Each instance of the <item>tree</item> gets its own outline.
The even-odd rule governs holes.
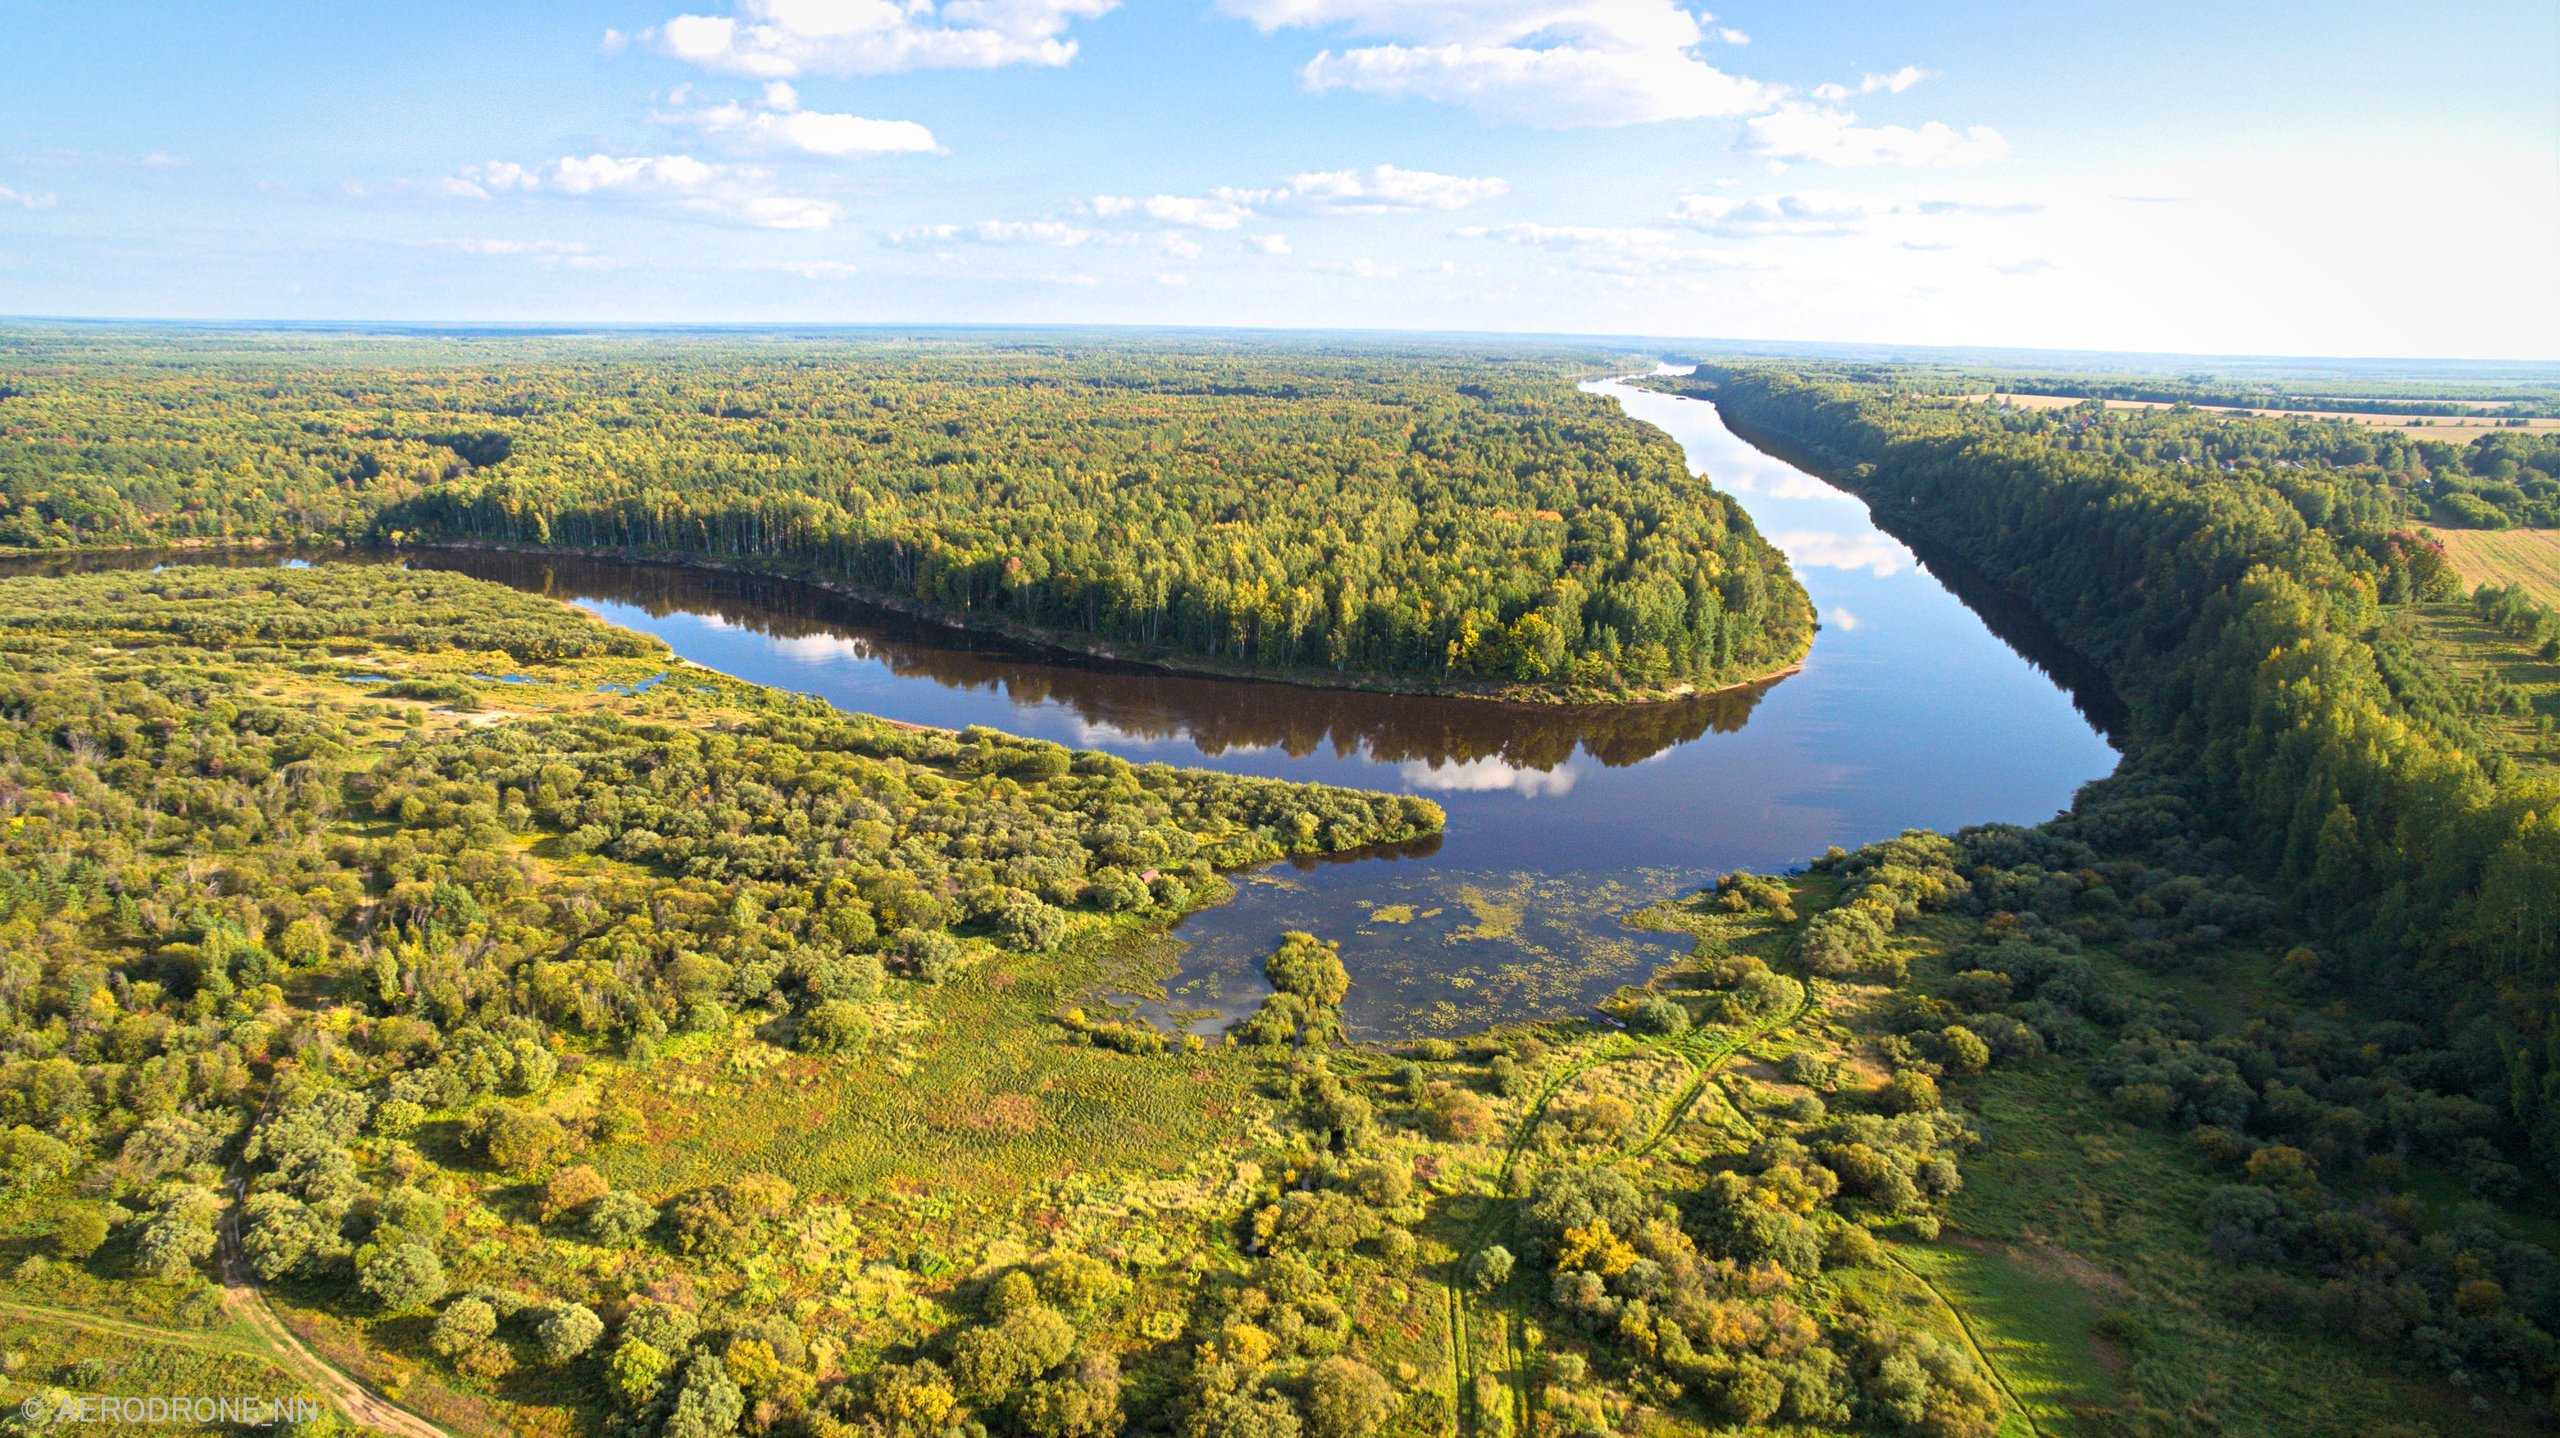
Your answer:
[[[1652,993],[1639,1002],[1629,1016],[1629,1027],[1640,1033],[1659,1035],[1672,1035],[1684,1032],[1691,1026],[1691,1016],[1686,1008],[1662,995]]]
[[[441,1261],[433,1251],[411,1242],[371,1249],[359,1262],[359,1284],[386,1313],[397,1314],[413,1311],[431,1304],[446,1291],[447,1280]]]
[[[1937,1083],[1925,1073],[1907,1069],[1896,1071],[1880,1091],[1879,1102],[1890,1113],[1917,1113],[1934,1111],[1942,1105]]]
[[[624,1247],[637,1240],[655,1225],[659,1216],[657,1209],[636,1195],[621,1191],[610,1191],[589,1205],[584,1218],[584,1228],[589,1239],[601,1247]]]
[[[437,1353],[450,1359],[457,1358],[491,1338],[495,1333],[498,1323],[496,1312],[489,1303],[477,1297],[465,1296],[448,1304],[439,1315],[431,1334],[430,1345]]]
[[[1394,1408],[1394,1394],[1384,1377],[1368,1365],[1350,1357],[1338,1355],[1321,1360],[1309,1373],[1303,1407],[1308,1438],[1370,1438]]]
[[[1340,958],[1338,945],[1304,932],[1294,931],[1284,934],[1281,945],[1265,960],[1266,975],[1276,991],[1293,995],[1321,1009],[1337,1010],[1349,992],[1350,979]]]
[[[537,1328],[537,1339],[545,1360],[554,1363],[565,1363],[587,1352],[603,1336],[604,1324],[593,1311],[582,1305],[571,1303],[554,1307]]]
[[[490,1104],[473,1117],[484,1154],[494,1167],[511,1174],[526,1174],[538,1168],[567,1141],[565,1132],[552,1115],[503,1102]]]
[[[1021,1427],[1035,1438],[1108,1438],[1122,1430],[1121,1377],[1117,1360],[1107,1353],[1087,1353],[1079,1357],[1069,1372],[1033,1384],[1017,1407]]]
[[[251,1195],[243,1204],[242,1251],[252,1271],[263,1281],[273,1281],[322,1261],[342,1259],[348,1251],[337,1222],[285,1192],[269,1191]]]
[[[962,1394],[984,1401],[1000,1401],[1065,1361],[1075,1345],[1075,1332],[1059,1314],[1044,1306],[1037,1305],[1011,1313],[993,1325],[969,1329],[954,1344],[952,1370]]]
[[[735,1431],[745,1408],[743,1395],[729,1377],[720,1356],[705,1352],[695,1354],[685,1365],[676,1398],[660,1431],[661,1438],[719,1438]]]
[[[546,1183],[541,1208],[541,1217],[548,1222],[566,1216],[605,1196],[609,1189],[602,1177],[590,1165],[580,1164],[561,1169]]]
[[[1285,1398],[1265,1387],[1213,1396],[1199,1405],[1183,1428],[1184,1438],[1299,1438],[1303,1428],[1298,1414]]]
[[[100,1248],[108,1235],[109,1227],[103,1214],[93,1205],[80,1205],[67,1211],[55,1230],[53,1245],[57,1256],[72,1262],[84,1262]]]
[[[868,1011],[858,1004],[838,999],[828,999],[817,1003],[802,1020],[795,1042],[804,1051],[819,1053],[840,1053],[860,1051],[868,1042],[874,1027]]]
[[[1466,1266],[1468,1282],[1480,1293],[1489,1293],[1503,1286],[1511,1277],[1515,1261],[1508,1249],[1498,1245],[1489,1245],[1470,1256]]]
[[[637,1338],[626,1338],[616,1346],[608,1365],[608,1380],[615,1394],[626,1409],[637,1411],[646,1407],[658,1394],[672,1365],[666,1354],[652,1344]]]
[[[1978,1073],[1989,1066],[1992,1058],[1991,1049],[1981,1036],[1963,1025],[1949,1025],[1940,1032],[1940,1041],[1947,1068],[1952,1072],[1960,1074]]]
[[[192,1184],[171,1187],[156,1216],[146,1226],[136,1252],[136,1268],[147,1275],[168,1282],[192,1277],[198,1265],[212,1257],[216,1246],[215,1230],[221,1212],[220,1200],[208,1189]]]
[[[922,1435],[942,1432],[959,1405],[958,1395],[944,1370],[929,1359],[906,1364],[886,1364],[872,1372],[865,1401],[872,1416],[880,1419],[892,1434]]]

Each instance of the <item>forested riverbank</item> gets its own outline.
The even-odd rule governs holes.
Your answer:
[[[0,338],[0,542],[24,549],[237,541],[494,542],[723,562],[839,583],[966,622],[1155,662],[1521,698],[1670,697],[1769,677],[1801,659],[1814,621],[1799,584],[1739,507],[1687,472],[1674,445],[1573,384],[1606,358],[1586,351],[1494,356],[1459,349],[912,339],[418,342],[390,354],[358,340],[99,336],[20,330]]]
[[[1712,394],[1738,431],[1817,464],[1895,524],[1950,547],[2026,600],[2125,694],[2132,708],[2125,767],[2040,831],[1958,836],[1974,861],[1952,904],[2003,922],[2065,920],[2109,989],[2141,991],[2150,973],[2186,991],[2159,1009],[2113,996],[2086,1010],[2112,1047],[2092,1047],[2080,1080],[2124,1117],[2185,1133],[2221,1184],[2198,1197],[2212,1252],[2231,1269],[2207,1286],[2261,1323],[2356,1337],[2459,1384],[2548,1385],[2560,1302],[2538,1194],[2560,1151],[2560,1108],[2549,1045],[2560,950],[2560,787],[2531,729],[2491,728],[2511,694],[2452,669],[2428,636],[2452,614],[2478,615],[2477,644],[2505,650],[2512,673],[2549,665],[2560,622],[2515,590],[2464,593],[2419,519],[2475,467],[2457,454],[2390,468],[2335,425],[2101,410],[2014,412],[1897,389],[1891,377],[1712,365],[1682,387]],[[1979,965],[2011,995],[2046,995],[2051,971],[2004,941]],[[1964,1002],[1960,973],[1932,991]],[[2469,1271],[2498,1289],[2460,1290]]]

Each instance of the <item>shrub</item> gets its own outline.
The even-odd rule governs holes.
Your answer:
[[[108,1234],[109,1227],[102,1212],[93,1205],[80,1205],[66,1213],[53,1235],[53,1249],[58,1256],[74,1262],[85,1261],[102,1246]]]
[[[609,1189],[602,1177],[590,1166],[582,1164],[563,1169],[553,1175],[546,1185],[540,1211],[542,1219],[547,1222],[566,1216],[605,1196]]]
[[[1490,1293],[1509,1281],[1516,1262],[1509,1250],[1499,1245],[1490,1245],[1469,1257],[1466,1266],[1466,1280],[1479,1292]]]
[[[1639,1033],[1658,1035],[1675,1035],[1686,1031],[1691,1025],[1691,1016],[1686,1008],[1663,995],[1651,994],[1638,1003],[1629,1014],[1628,1027]]]
[[[489,1104],[473,1116],[472,1127],[483,1153],[493,1167],[511,1174],[527,1174],[543,1165],[566,1141],[566,1134],[557,1120],[549,1114],[502,1102]]]
[[[1334,1355],[1316,1364],[1307,1377],[1303,1410],[1308,1438],[1370,1438],[1394,1407],[1394,1393],[1384,1378],[1368,1365],[1350,1357]]]
[[[615,1190],[600,1197],[587,1210],[584,1220],[586,1234],[592,1242],[605,1247],[622,1247],[634,1242],[655,1225],[659,1216],[657,1209],[636,1195]]]
[[[802,1019],[795,1040],[795,1046],[804,1051],[820,1053],[844,1053],[858,1051],[866,1046],[873,1031],[872,1021],[867,1011],[857,1004],[839,999],[826,999],[816,1004]]]
[[[479,1298],[466,1296],[453,1301],[440,1313],[431,1333],[430,1345],[437,1353],[450,1359],[458,1357],[493,1337],[498,1325],[498,1317],[490,1304]]]
[[[405,1313],[427,1306],[443,1295],[448,1285],[441,1261],[433,1251],[415,1243],[403,1243],[373,1249],[359,1264],[359,1285],[387,1313]]]
[[[587,1352],[603,1336],[604,1324],[590,1308],[572,1303],[553,1308],[537,1328],[536,1338],[544,1358],[551,1363],[565,1363]]]

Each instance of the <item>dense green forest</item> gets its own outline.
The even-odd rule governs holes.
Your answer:
[[[1950,546],[2034,606],[2126,695],[2135,717],[2125,767],[2006,858],[1973,866],[1958,900],[2000,923],[2058,922],[2136,966],[2259,988],[2236,1023],[2227,1005],[2100,1015],[2113,1039],[2089,1077],[2124,1113],[2183,1130],[2232,1177],[2202,1208],[2215,1250],[2247,1274],[2231,1299],[2275,1327],[2306,1324],[2361,1338],[2466,1384],[2497,1380],[2546,1393],[2555,1371],[2552,1259],[2483,1208],[2448,1224],[2397,1192],[2445,1180],[2492,1204],[2525,1199],[2560,1165],[2560,1050],[2560,781],[2482,737],[2475,692],[2424,660],[2412,634],[2460,588],[2429,541],[2409,527],[2424,474],[2322,450],[2345,436],[2333,427],[2175,413],[2013,412],[1815,372],[1720,365],[1683,386],[1712,394],[1737,431],[1822,469],[1869,500],[1882,521]],[[2482,588],[2466,606],[2521,657],[2560,651],[2560,620],[2517,591]],[[2009,995],[2043,995],[2044,961],[2019,948],[2013,961],[1982,963]],[[2271,942],[2282,957],[2262,971],[2249,952]]]
[[[951,617],[1151,658],[1474,691],[1624,695],[1720,687],[1782,670],[1807,649],[1813,615],[1785,562],[1732,502],[1689,474],[1676,445],[1574,386],[1605,358],[1592,352],[1492,357],[1457,349],[902,339],[567,341],[241,341],[22,331],[0,336],[0,544],[31,548],[239,541],[492,542],[697,558],[825,578]]]

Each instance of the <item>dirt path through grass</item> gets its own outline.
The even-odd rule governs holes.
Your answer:
[[[218,1251],[223,1283],[222,1308],[264,1343],[272,1359],[305,1382],[357,1427],[396,1438],[450,1438],[446,1431],[376,1393],[312,1352],[287,1328],[265,1298],[246,1263],[240,1239],[240,1213],[245,1194],[245,1176],[236,1165],[227,1183],[232,1197],[220,1224]]]
[[[0,1301],[0,1315],[12,1315],[31,1320],[111,1336],[221,1355],[269,1357],[262,1344],[201,1333],[191,1333],[82,1312],[11,1301]]]

